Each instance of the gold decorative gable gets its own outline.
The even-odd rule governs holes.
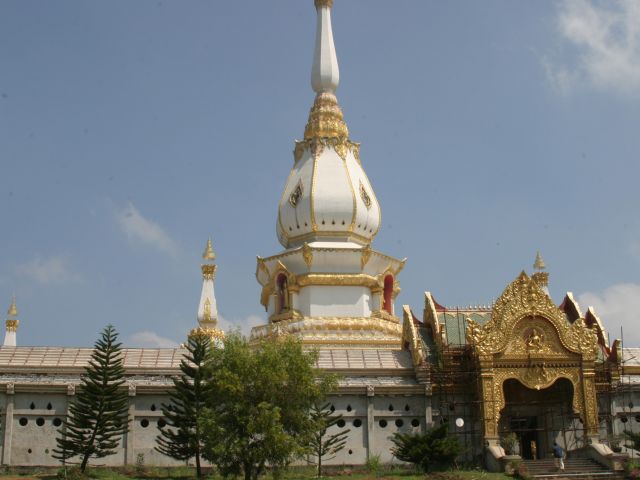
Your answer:
[[[560,378],[568,379],[573,385],[572,409],[584,422],[586,436],[597,437],[598,428],[594,365],[598,348],[596,331],[587,326],[582,317],[571,324],[562,310],[555,306],[538,281],[523,272],[508,285],[493,307],[491,319],[482,326],[469,318],[466,334],[468,343],[473,347],[478,363],[481,380],[480,388],[485,440],[496,443],[499,437],[498,424],[506,402],[503,385],[506,380],[515,379],[528,388],[539,390],[549,387]]]
[[[596,333],[591,329],[587,327],[583,319],[579,319],[572,324],[568,322],[563,312],[556,306],[538,284],[523,271],[512,283],[508,285],[493,307],[491,320],[482,326],[469,319],[466,333],[468,342],[474,346],[480,355],[491,355],[505,351],[514,338],[516,327],[523,319],[528,318],[532,319],[532,323],[541,323],[533,319],[540,318],[545,319],[555,331],[562,347],[570,352],[582,355],[585,360],[594,360],[597,352],[597,340]],[[551,348],[539,339],[540,347]],[[544,334],[545,326],[541,324],[539,333]],[[526,348],[520,353],[527,353],[532,349]],[[535,332],[528,332],[528,335],[535,334]]]

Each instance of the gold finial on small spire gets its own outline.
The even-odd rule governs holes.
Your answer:
[[[209,238],[206,245],[202,258],[209,261],[213,261],[216,258],[214,250],[213,250],[211,238]]]
[[[318,8],[323,7],[327,7],[331,8],[333,5],[333,0],[314,0],[315,7]]]
[[[534,269],[539,270],[543,270],[547,267],[546,266],[539,251],[538,251],[533,265]]]
[[[16,304],[16,299],[15,294],[12,298],[12,302],[7,312],[7,315],[11,317],[16,317],[18,314],[18,312]]]

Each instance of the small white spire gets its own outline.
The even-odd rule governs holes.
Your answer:
[[[311,83],[313,90],[317,93],[321,93],[326,92],[335,93],[339,83],[339,70],[336,52],[333,38],[331,20],[331,7],[334,0],[314,0],[315,5],[317,12],[317,25],[314,56],[311,78]]]
[[[3,346],[8,346],[15,347],[17,344],[17,331],[19,324],[19,320],[16,318],[18,314],[16,303],[16,299],[15,294],[12,299],[12,302],[8,310],[7,314],[9,318],[5,321],[5,335],[4,339]]]
[[[204,252],[203,258],[209,262],[201,266],[203,281],[200,301],[198,306],[197,319],[200,326],[204,328],[215,328],[218,320],[217,306],[214,289],[214,280],[217,267],[213,262],[214,256],[210,238]]]

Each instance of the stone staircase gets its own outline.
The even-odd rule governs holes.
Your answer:
[[[534,460],[523,460],[531,476],[536,479],[547,480],[558,480],[566,478],[572,480],[622,480],[624,477],[624,472],[617,472],[610,470],[591,459],[585,458],[569,458],[564,460],[565,468],[564,472],[557,471],[555,465],[553,457],[548,459]]]

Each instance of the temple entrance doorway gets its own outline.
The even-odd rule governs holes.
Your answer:
[[[502,411],[499,424],[499,431],[501,438],[511,432],[515,433],[518,438],[520,455],[526,459],[533,459],[552,458],[553,443],[556,442],[569,451],[583,446],[584,433],[582,422],[578,415],[574,413],[572,406],[573,394],[573,383],[565,378],[560,378],[550,386],[544,389],[537,390],[528,388],[515,379],[506,380],[503,385],[505,407]]]

